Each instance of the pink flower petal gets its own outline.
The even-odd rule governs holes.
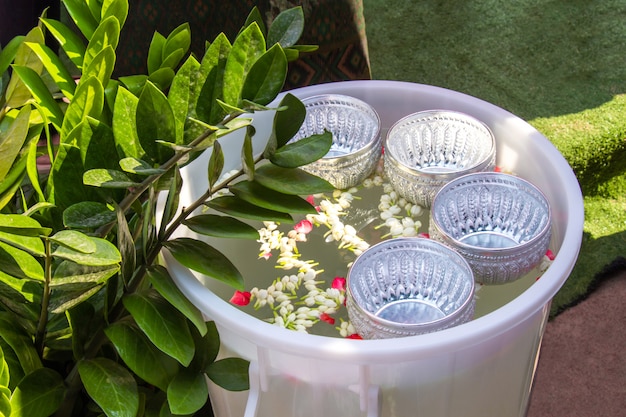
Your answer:
[[[313,196],[311,195],[309,195],[306,199],[306,201],[310,203],[313,206],[315,206],[315,201]]]
[[[345,338],[349,339],[362,340],[364,339],[359,335],[356,333],[349,335]]]
[[[342,277],[335,277],[332,282],[331,286],[333,289],[337,289],[341,291],[345,291],[346,279]]]
[[[494,172],[502,172],[502,168],[498,166],[496,166],[495,165]]]
[[[545,255],[552,261],[555,259],[555,254],[549,249],[548,249]]]
[[[422,232],[417,235],[417,236],[421,238],[428,238],[426,239],[430,238],[430,235],[428,233]]]
[[[294,228],[298,233],[302,233],[306,234],[310,233],[313,227],[312,223],[308,220],[304,219],[294,226]]]
[[[251,297],[251,293],[246,291],[247,292],[241,292],[243,291],[236,290],[230,300],[231,303],[240,306],[245,306],[249,304],[250,302]]]
[[[326,313],[321,313],[320,316],[320,320],[330,324],[333,325],[335,324],[335,319]]]

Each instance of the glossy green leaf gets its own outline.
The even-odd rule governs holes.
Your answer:
[[[106,328],[105,333],[126,365],[138,376],[147,382],[166,392],[168,385],[177,373],[179,367],[177,362],[172,358],[155,347],[136,326],[128,322],[118,322]]]
[[[222,120],[225,114],[221,107],[218,105],[216,100],[223,99],[225,66],[232,47],[225,34],[221,33],[214,41],[207,50],[201,62],[200,70],[202,75],[203,83],[199,93],[196,105],[196,114],[198,119],[210,124],[216,124]]]
[[[7,388],[7,390],[9,392],[5,392],[4,388],[0,394],[0,416],[5,417],[10,417],[11,413],[11,408],[10,399],[11,391]]]
[[[105,204],[96,202],[87,201],[83,202],[77,203],[67,208],[63,213],[63,223],[65,227],[79,229],[95,229],[109,223],[113,222],[116,218],[115,212]]]
[[[248,15],[244,24],[243,28],[249,27],[252,23],[256,23],[259,27],[261,31],[265,36],[266,32],[266,29],[264,20],[260,11],[258,7],[254,6]]]
[[[259,239],[259,234],[257,230],[248,224],[231,217],[211,214],[201,214],[187,219],[182,223],[197,233],[204,235],[223,238],[233,238],[255,240]]]
[[[132,234],[124,212],[118,205],[116,205],[117,223],[117,246],[122,259],[121,266],[121,274],[125,284],[128,284],[131,280],[136,271],[137,255],[136,243]]]
[[[183,294],[174,283],[167,270],[163,266],[155,265],[147,269],[147,276],[155,289],[173,306],[193,323],[201,335],[207,334],[207,327],[202,314]]]
[[[181,61],[185,54],[185,51],[182,49],[176,49],[163,59],[161,66],[163,67],[158,70],[162,70],[167,68],[171,69],[176,68]]]
[[[110,16],[114,16],[119,22],[121,27],[123,26],[127,18],[129,9],[129,4],[128,0],[105,0],[102,2],[101,17],[103,20]]]
[[[78,367],[79,373],[84,386],[90,396],[102,409],[108,417],[136,417],[139,406],[139,397],[137,385],[132,374],[122,366],[109,359],[101,357],[89,360],[83,360],[79,362]]]
[[[40,236],[46,236],[50,234],[52,229],[43,227],[35,220],[25,215],[11,214],[2,214],[0,217],[0,241],[15,247],[26,251],[36,256],[44,256],[45,252],[44,246]]]
[[[65,246],[59,246],[52,252],[53,256],[72,261],[82,265],[91,266],[105,266],[119,264],[121,261],[121,257],[117,248],[110,242],[104,239],[95,237],[89,237],[95,245],[95,249],[93,253],[87,254],[73,250]]]
[[[256,168],[255,175],[255,181],[266,187],[279,192],[287,194],[306,196],[313,194],[331,192],[336,188],[327,181],[323,179],[297,168],[285,168],[270,164],[265,164]]]
[[[71,29],[64,24],[57,20],[46,18],[42,18],[41,20],[44,24],[46,28],[54,37],[61,46],[63,50],[72,63],[78,68],[82,68],[83,57],[84,57],[86,48],[82,40],[75,31]]]
[[[136,128],[136,112],[139,99],[128,90],[124,88],[119,88],[115,102],[113,116],[113,130],[116,146],[124,156],[142,160],[145,159],[145,152],[141,146]]]
[[[55,243],[84,254],[89,254],[94,253],[97,247],[92,238],[78,231],[72,230],[61,230],[50,237],[50,240]]]
[[[34,192],[36,193],[38,203],[36,203],[26,211],[30,213],[35,213],[38,209],[38,207],[43,208],[44,205],[48,204],[42,189],[39,178],[38,161],[39,154],[38,151],[38,141],[34,140],[30,140],[28,144],[28,149],[26,157],[26,169],[29,180]],[[41,135],[40,131],[37,136]],[[44,112],[42,111],[40,115]]]
[[[62,377],[57,372],[50,368],[40,368],[31,373],[27,374],[20,382],[13,393],[11,400],[11,417],[47,417],[54,413],[60,406],[65,396],[66,389]]]
[[[248,374],[249,362],[240,358],[226,358],[214,362],[206,368],[207,375],[213,382],[225,389],[231,391],[244,391],[249,389],[249,379]]]
[[[87,39],[91,38],[98,24],[97,20],[93,16],[87,4],[84,0],[64,0],[63,3],[70,15],[72,19],[82,33]]]
[[[163,46],[162,53],[162,59],[164,63],[169,56],[178,50],[183,50],[183,55],[189,50],[191,43],[191,31],[190,27],[188,23],[183,23],[173,30],[168,36]],[[177,66],[177,63],[173,64]]]
[[[252,23],[239,34],[234,42],[226,63],[224,77],[223,100],[227,105],[238,106],[241,99],[241,93],[245,79],[251,67],[256,61],[266,50],[265,39],[259,27],[256,23]]]
[[[25,374],[29,374],[42,367],[41,360],[33,344],[32,337],[16,324],[12,316],[8,313],[4,312],[0,318],[0,336],[13,351],[16,355],[20,365]]]
[[[258,183],[247,181],[242,181],[230,186],[229,189],[235,196],[245,201],[263,208],[286,213],[293,213],[316,214],[315,208],[305,200],[297,196],[286,194],[272,190],[263,186]]]
[[[127,157],[120,160],[120,167],[126,172],[130,173],[144,176],[157,175],[163,174],[165,171],[159,168],[153,168],[148,162],[135,158],[131,157]]]
[[[178,262],[187,267],[240,290],[244,289],[243,277],[231,261],[220,252],[206,243],[202,241],[186,238],[178,238],[164,243],[164,245],[171,253]]]
[[[169,223],[173,220],[179,207],[180,193],[182,188],[183,182],[178,166],[176,164],[173,169],[172,167],[173,175],[171,174],[170,187],[166,195],[165,203],[163,207],[159,236],[163,236]]]
[[[185,131],[185,127],[188,123],[187,117],[196,118],[195,105],[200,90],[198,82],[200,63],[191,55],[180,68],[174,77],[167,97],[172,109],[176,123],[176,143],[188,143],[194,136],[198,136],[202,129],[194,129],[195,133],[189,133],[190,139],[184,139]]]
[[[242,98],[264,105],[270,103],[281,91],[287,76],[288,63],[283,49],[278,45],[274,45],[254,63],[246,77],[242,91]]]
[[[169,67],[165,67],[159,69],[148,76],[146,80],[143,84],[147,81],[151,82],[155,85],[162,91],[167,91],[170,87],[173,80],[175,76],[175,73],[173,69]]]
[[[106,188],[113,188],[126,189],[130,187],[134,187],[139,184],[132,180],[121,171],[106,169],[92,169],[84,173],[83,179],[83,183],[90,186]]]
[[[77,289],[66,291],[55,291],[52,295],[49,306],[49,310],[54,314],[62,314],[69,310],[77,307],[100,291],[102,289],[102,285],[82,285]]]
[[[208,181],[210,189],[212,189],[219,179],[222,173],[224,166],[224,156],[222,148],[218,141],[213,142],[213,148],[210,157],[208,165]]]
[[[64,114],[45,84],[34,70],[28,67],[14,65],[13,68],[15,72],[26,86],[32,95],[34,97],[44,110],[51,123],[58,129],[60,129],[64,119]]]
[[[98,119],[101,114],[104,107],[104,89],[102,83],[94,76],[81,80],[77,87],[73,99],[68,106],[66,111],[61,130],[61,138],[67,138],[72,130],[80,124],[88,116]]]
[[[185,415],[192,414],[201,409],[206,402],[208,397],[208,386],[204,374],[192,369],[182,369],[173,379],[167,389],[167,398],[171,412],[176,415]]]
[[[86,50],[82,66],[83,70],[89,67],[92,61],[101,52],[110,46],[114,51],[118,45],[121,27],[120,29],[120,21],[114,16],[110,16],[100,22],[100,23],[91,37],[88,37],[89,41]]]
[[[28,43],[25,44],[35,52],[52,78],[63,94],[69,99],[73,97],[76,86],[76,82],[59,57],[48,47],[44,44],[34,43]]]
[[[29,121],[31,113],[31,108],[27,105],[20,110],[15,118],[6,131],[0,131],[0,181],[4,180],[17,159],[27,138],[29,129]]]
[[[153,35],[149,48],[147,61],[148,67],[148,74],[151,74],[161,68],[163,50],[165,45],[166,39],[163,35],[156,31]]]
[[[176,143],[176,125],[173,111],[165,95],[151,82],[147,82],[140,96],[137,106],[136,123],[137,121],[137,131],[141,145],[149,156],[160,163],[167,161],[174,154],[171,150],[164,146],[158,145],[156,141],[157,139],[172,143]]]
[[[96,285],[102,284],[120,270],[119,266],[115,265],[103,266],[97,266],[99,267],[81,265],[68,261],[62,261],[54,271],[50,285],[52,287],[66,287],[66,289],[70,289],[90,288]]]
[[[43,290],[43,281],[31,281],[13,277],[1,271],[0,272],[0,282],[4,285],[0,291],[3,295],[3,296],[12,298],[11,302],[22,303],[28,302],[29,303],[39,304]],[[40,311],[37,311],[36,305],[33,305],[34,309],[29,309],[28,313],[25,317],[31,318],[30,312],[36,312],[35,316],[35,320],[39,317]],[[5,306],[12,311],[16,312],[11,303],[4,302]]]
[[[287,9],[282,12],[275,18],[270,27],[268,32],[267,41],[268,45],[273,45],[278,42],[283,47],[289,47],[296,44],[303,32],[304,28],[304,15],[302,7],[300,6]]]
[[[0,263],[3,272],[17,278],[41,281],[44,279],[44,273],[43,268],[40,262],[28,252],[17,248],[12,245],[7,244],[0,241]]]
[[[249,203],[239,198],[232,196],[222,196],[208,201],[206,205],[215,210],[229,215],[241,218],[263,221],[273,221],[281,223],[293,223],[293,218],[287,213],[266,209]]]
[[[10,382],[10,371],[7,363],[5,360],[4,354],[2,349],[0,347],[0,387],[8,387]]]
[[[30,69],[38,77],[42,73],[43,65],[37,56],[25,43],[29,42],[41,44],[45,42],[43,31],[37,26],[30,30],[24,39],[24,42],[17,49],[13,63],[13,68],[22,67]],[[14,73],[8,82],[5,93],[6,103],[3,104],[8,108],[18,108],[30,101],[33,93],[33,86],[26,86],[27,81],[21,75],[17,78]]]
[[[116,58],[114,49],[109,45],[92,58],[87,66],[83,66],[83,78],[96,77],[104,87],[107,85],[110,79],[114,69]]]
[[[282,147],[289,142],[299,130],[306,117],[306,110],[304,104],[295,96],[288,92],[280,102],[280,110],[275,113],[273,124],[273,128],[264,153],[264,157],[268,159],[272,157],[278,148]]]
[[[270,161],[276,165],[288,168],[296,168],[314,162],[323,157],[328,153],[332,145],[332,133],[327,132],[310,136],[288,144],[276,150],[274,154],[269,157]]]
[[[195,348],[191,334],[185,317],[165,299],[155,291],[148,291],[126,295],[123,299],[124,306],[130,313],[139,327],[156,347],[176,360],[184,366],[189,365],[194,356]]]
[[[4,207],[12,201],[14,201],[16,191],[19,189],[26,175],[27,156],[24,155],[17,160],[9,171],[4,179],[0,181],[0,209]]]
[[[5,46],[4,44],[0,52],[0,75],[4,74],[7,70],[13,61],[17,53],[18,49],[25,40],[25,36],[14,36]]]

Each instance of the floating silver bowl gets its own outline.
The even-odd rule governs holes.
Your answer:
[[[356,259],[349,271],[347,281],[347,295],[346,304],[349,317],[358,334],[365,339],[376,339],[408,336],[432,332],[455,326],[473,319],[475,305],[474,294],[474,280],[471,269],[468,264],[461,256],[445,245],[426,238],[396,238],[383,241],[369,248]]]
[[[484,124],[471,116],[457,112],[442,110],[432,110],[415,113],[407,116],[395,123],[388,132],[385,142],[384,161],[385,172],[391,184],[398,193],[411,202],[427,207],[431,206],[432,199],[436,193],[444,184],[457,177],[474,172],[492,170],[495,166],[496,142],[491,130]]]
[[[333,141],[330,151],[322,158],[317,161],[301,168],[325,179],[339,189],[344,189],[357,185],[373,172],[381,156],[382,150],[382,141],[380,133],[380,119],[376,111],[368,104],[358,99],[349,96],[339,95],[318,95],[301,100],[306,108],[306,118],[299,131],[289,142],[294,142],[314,134],[322,134],[325,130],[332,133]]]
[[[499,284],[513,281],[523,276],[540,263],[548,248],[551,236],[551,211],[546,197],[533,185],[524,179],[508,174],[494,172],[470,174],[456,179],[442,187],[435,197],[431,209],[429,231],[431,238],[442,242],[460,253],[468,262],[472,268],[476,281],[485,284]]]

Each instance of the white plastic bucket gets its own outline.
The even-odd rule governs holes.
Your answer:
[[[525,416],[540,346],[552,298],[567,278],[575,263],[581,243],[583,223],[583,202],[578,183],[569,165],[549,141],[526,122],[498,107],[467,95],[436,87],[393,81],[350,81],[308,87],[291,91],[301,98],[319,94],[347,94],[372,104],[382,118],[383,134],[396,121],[408,114],[427,109],[446,109],[464,112],[481,120],[491,128],[497,138],[497,164],[529,180],[544,192],[551,204],[554,225],[551,247],[557,256],[542,278],[513,300],[489,314],[457,327],[434,333],[398,339],[376,340],[351,340],[295,333],[263,322],[248,315],[217,296],[211,289],[214,283],[197,276],[165,254],[167,265],[178,286],[195,305],[218,325],[224,354],[239,356],[250,360],[251,391],[233,394],[211,385],[211,396],[216,417],[401,416],[456,417]],[[181,206],[205,191],[207,154],[183,170],[185,187],[181,196]],[[222,141],[232,168],[238,163],[241,139]],[[272,114],[254,115],[258,136],[265,137],[263,130],[268,128]],[[257,151],[263,148],[263,143],[256,143]]]

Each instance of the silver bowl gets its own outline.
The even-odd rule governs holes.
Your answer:
[[[485,284],[498,284],[510,282],[520,278],[529,272],[540,263],[548,248],[551,236],[551,213],[549,204],[546,198],[534,185],[523,179],[512,175],[495,172],[470,174],[456,179],[442,187],[435,197],[431,208],[429,232],[431,238],[442,242],[460,253],[468,262],[472,268],[476,281]]]
[[[332,133],[333,141],[330,151],[322,158],[315,162],[302,167],[306,171],[325,179],[339,189],[345,189],[359,184],[373,172],[382,154],[382,141],[380,133],[380,119],[376,111],[368,104],[358,99],[349,96],[339,95],[318,95],[301,100],[306,107],[306,117],[299,131],[289,142],[293,142],[315,134],[321,134],[326,130]]]
[[[365,251],[355,260],[348,273],[346,306],[349,317],[358,334],[365,339],[376,339],[408,336],[432,332],[455,326],[473,319],[475,305],[474,294],[474,278],[467,262],[458,254],[444,245],[430,239],[413,237],[389,239],[372,246]]]
[[[397,122],[389,129],[384,146],[384,166],[386,175],[394,189],[407,200],[425,207],[430,207],[435,194],[444,184],[457,177],[474,172],[492,170],[495,166],[496,141],[491,131],[484,123],[468,115],[458,112],[442,110],[432,110],[410,114]]]

